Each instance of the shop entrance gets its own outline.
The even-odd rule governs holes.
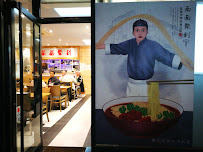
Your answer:
[[[45,115],[43,115],[43,146],[66,147],[85,147],[90,146],[90,139],[91,113],[91,107],[89,98],[91,94],[91,53],[90,44],[85,44],[81,39],[86,39],[90,38],[90,29],[91,23],[60,23],[56,24],[41,24],[42,34],[42,66],[43,64],[42,80],[47,84],[50,77],[50,71],[54,71],[56,76],[59,80],[65,70],[67,74],[61,79],[62,83],[71,80],[71,75],[79,85],[75,84],[74,87],[75,92],[72,99],[69,104],[65,109],[61,111],[57,108],[58,104],[55,105],[49,113],[49,123]],[[82,81],[79,80],[79,74],[81,77]],[[63,108],[66,105],[62,103]],[[82,112],[84,108],[86,112]]]

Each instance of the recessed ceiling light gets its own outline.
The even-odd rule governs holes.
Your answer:
[[[86,39],[82,40],[86,45],[91,45],[91,40],[89,39]]]
[[[55,11],[62,17],[84,17],[91,16],[91,8],[89,7],[75,7],[71,8],[54,8]]]
[[[49,46],[51,44],[46,44]]]
[[[61,41],[61,39],[58,40]]]
[[[54,31],[50,30],[48,31],[51,33]]]
[[[68,45],[67,42],[66,45]]]

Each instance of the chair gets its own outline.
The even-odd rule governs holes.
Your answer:
[[[81,89],[80,84],[79,86],[75,86],[77,87],[75,88],[77,93],[77,96],[81,95]]]
[[[28,92],[33,93],[34,93],[34,86],[28,86]]]
[[[23,91],[24,92],[28,92],[28,88],[27,87],[25,88],[24,86]]]
[[[73,90],[72,85],[73,82],[65,82],[61,83],[64,85],[65,84],[67,86],[71,86],[70,90],[72,91],[70,91],[72,96],[73,96],[73,97],[75,101],[75,90]],[[71,100],[72,100],[72,99],[71,98]]]
[[[68,107],[69,105],[69,101],[71,93],[70,90],[72,89],[70,88],[66,89],[61,89],[61,91],[62,95],[66,95],[68,103]],[[70,86],[70,83],[68,82],[61,82],[61,86]]]
[[[42,96],[42,104],[43,102],[42,110],[42,114],[46,113],[48,122],[49,122],[48,109],[48,96]],[[42,88],[42,93],[50,93],[50,88]]]
[[[64,101],[65,103],[65,109],[67,107],[66,103],[67,97],[67,95],[65,95],[61,96],[60,86],[59,85],[55,85],[51,87],[51,91],[50,91],[52,96],[52,100],[50,105],[50,109],[51,111],[52,103],[59,103],[60,107],[60,112],[61,110],[61,105]],[[57,99],[59,102],[56,102]]]
[[[71,87],[71,96],[72,94],[74,101],[75,99],[75,90],[73,90],[72,85],[73,82],[69,82]]]

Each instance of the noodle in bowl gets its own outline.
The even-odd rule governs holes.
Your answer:
[[[142,138],[157,136],[159,135],[177,122],[183,112],[183,107],[177,103],[173,101],[165,99],[160,98],[160,104],[163,110],[164,109],[168,109],[169,112],[166,113],[173,113],[173,117],[169,118],[166,119],[164,116],[159,119],[153,119],[149,121],[148,120],[150,119],[146,119],[144,118],[149,118],[149,115],[140,116],[143,118],[138,118],[134,117],[135,120],[127,119],[122,119],[124,118],[128,118],[124,115],[128,115],[127,114],[132,118],[129,111],[128,113],[126,109],[130,107],[126,105],[128,105],[133,104],[134,106],[138,105],[139,106],[146,106],[142,109],[146,108],[145,109],[147,108],[147,96],[134,96],[136,97],[131,96],[133,97],[128,97],[115,99],[108,102],[103,106],[103,111],[108,121],[116,128],[126,135],[130,136],[139,137],[144,137]],[[121,109],[119,110],[123,113],[119,113],[118,109]],[[124,111],[122,111],[122,107]]]

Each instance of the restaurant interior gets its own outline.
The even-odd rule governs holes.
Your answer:
[[[16,9],[15,18],[15,43],[16,75],[17,113],[17,150],[21,151],[23,145],[25,151],[32,151],[43,140],[43,147],[75,147],[84,150],[88,147],[91,147],[91,64],[91,23],[73,23],[41,24],[41,36],[39,33],[39,28],[33,27],[33,22],[26,16],[22,14],[22,46],[19,45],[19,27],[18,12]],[[43,1],[41,3],[41,17],[60,17],[60,15],[54,11],[54,8],[77,6],[89,8],[90,13],[90,1],[79,3],[54,3]],[[50,76],[50,72],[54,72],[55,76],[58,80],[62,75],[62,71],[66,71],[66,75],[69,75],[69,79],[65,81],[61,81],[56,85],[49,83]],[[23,0],[19,0],[25,9],[31,10],[31,1]],[[22,79],[23,81],[23,110],[21,104],[21,86],[20,86]],[[37,100],[37,92],[42,91],[42,103]],[[40,69],[42,76],[42,87],[38,82],[40,79]],[[23,111],[23,123],[21,123],[21,112]],[[35,41],[33,44],[33,32],[35,32]],[[21,65],[20,56],[23,56],[22,62],[23,66]],[[42,129],[40,129],[40,121],[42,119]],[[22,47],[22,54],[20,54],[20,47]],[[21,78],[21,70],[23,73],[23,79]],[[41,47],[41,56],[38,48]],[[42,110],[40,110],[40,102],[42,105]],[[24,140],[22,145],[22,135]],[[23,128],[23,135],[22,132],[22,126]],[[42,130],[42,135],[40,135],[41,131]]]

